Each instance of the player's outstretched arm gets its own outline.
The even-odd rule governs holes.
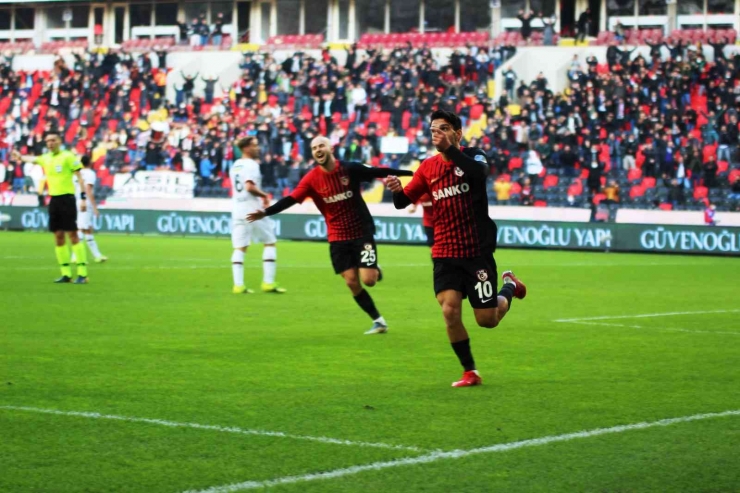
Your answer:
[[[393,201],[395,209],[403,209],[407,207],[413,203],[404,191],[403,187],[399,179],[395,176],[390,176],[386,182],[387,188],[393,192]]]
[[[11,157],[16,160],[18,160],[26,163],[30,163],[37,164],[37,156],[25,156],[21,154],[18,150],[13,150],[11,153]]]
[[[361,181],[370,181],[379,178],[385,178],[389,176],[413,176],[413,171],[407,170],[400,170],[384,167],[375,167],[364,165],[358,165],[354,167],[355,174]]]
[[[246,218],[248,222],[253,222],[261,219],[267,216],[271,216],[279,213],[298,203],[297,200],[290,196],[287,196],[277,202],[263,211],[258,211],[248,214]]]

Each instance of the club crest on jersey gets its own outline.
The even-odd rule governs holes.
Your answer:
[[[372,250],[373,248],[372,244],[368,243],[365,243],[364,245],[364,249],[367,250]]]
[[[459,177],[463,176],[464,173],[463,170],[456,166],[454,169],[454,173]]]
[[[488,278],[488,274],[486,270],[482,269],[484,270],[478,270],[476,273],[477,277],[481,282],[485,282]]]
[[[341,177],[340,182],[341,180],[342,185],[347,186],[349,183],[349,178],[347,177]]]

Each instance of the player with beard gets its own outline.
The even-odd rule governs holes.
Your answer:
[[[310,197],[326,220],[330,254],[335,273],[343,277],[356,302],[373,320],[373,325],[365,334],[385,334],[388,329],[387,323],[378,311],[372,298],[365,288],[374,286],[380,278],[377,249],[374,239],[375,229],[374,221],[361,194],[361,183],[393,175],[412,176],[413,172],[396,170],[388,168],[375,168],[354,162],[341,162],[333,156],[329,139],[317,136],[311,143],[313,158],[319,164],[303,177],[291,194],[265,209],[248,214],[246,219],[251,222],[277,214]]]

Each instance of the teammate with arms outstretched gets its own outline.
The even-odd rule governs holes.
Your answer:
[[[246,216],[269,205],[268,194],[261,189],[262,178],[258,161],[260,150],[256,137],[245,137],[237,141],[236,146],[242,153],[243,157],[235,162],[230,170],[230,178],[232,185],[232,242],[234,250],[232,256],[233,294],[254,293],[244,286],[244,259],[247,249],[253,240],[263,243],[263,280],[261,286],[262,292],[282,294],[287,291],[275,283],[277,250],[274,222],[268,218],[253,222],[246,221]]]
[[[335,272],[343,277],[356,302],[373,320],[373,326],[364,334],[379,334],[387,332],[388,328],[386,321],[380,314],[365,287],[373,287],[379,279],[377,249],[373,236],[375,232],[374,221],[362,197],[360,186],[361,182],[392,175],[411,176],[414,172],[393,170],[388,168],[375,168],[352,162],[340,162],[333,156],[329,139],[317,136],[311,143],[312,154],[318,165],[305,175],[291,194],[266,209],[248,215],[247,219],[251,222],[276,214],[310,197],[326,220],[331,259]]]
[[[95,172],[90,167],[90,156],[84,155],[81,159],[81,163],[83,167],[80,171],[82,177],[85,185],[86,200],[84,212],[82,209],[82,202],[85,201],[81,197],[83,191],[80,186],[79,181],[75,178],[75,194],[77,201],[77,222],[80,233],[80,237],[85,240],[93,256],[96,263],[102,263],[109,259],[101,253],[93,234],[93,217],[99,217],[99,213],[94,193],[94,188],[97,178]],[[75,253],[72,256],[73,263],[77,261]]]
[[[469,336],[462,322],[462,301],[466,296],[474,310],[476,321],[480,327],[495,328],[510,309],[513,297],[521,299],[526,296],[526,286],[509,271],[502,273],[503,287],[496,294],[497,268],[493,255],[496,245],[497,225],[489,218],[486,186],[485,155],[471,157],[459,149],[462,136],[461,119],[453,113],[439,110],[431,115],[432,141],[439,153],[423,162],[405,189],[398,178],[390,177],[385,184],[394,194],[394,204],[398,210],[418,201],[425,194],[431,195],[433,202],[434,245],[432,249],[435,294],[442,310],[450,343],[464,369],[463,377],[451,385],[458,387],[480,385],[482,381],[476,369],[470,346]]]

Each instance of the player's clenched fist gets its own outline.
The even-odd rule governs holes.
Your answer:
[[[394,193],[398,193],[403,191],[403,187],[399,178],[395,176],[389,176],[386,181],[386,187]]]

